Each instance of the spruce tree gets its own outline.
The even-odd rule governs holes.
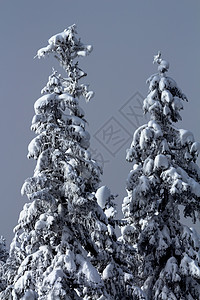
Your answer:
[[[138,284],[146,294],[148,300],[190,300],[200,299],[200,236],[195,230],[181,223],[180,218],[180,209],[182,205],[185,218],[191,217],[194,223],[200,216],[200,169],[196,162],[200,148],[200,144],[194,140],[194,136],[190,131],[176,128],[174,123],[181,120],[180,112],[183,108],[182,102],[187,99],[173,79],[167,76],[169,63],[162,59],[160,51],[154,58],[154,63],[158,63],[158,73],[151,76],[147,81],[149,85],[149,91],[143,106],[144,112],[150,113],[150,121],[135,131],[130,149],[127,152],[127,161],[134,163],[127,180],[126,188],[128,196],[124,198],[122,208],[127,225],[123,227],[122,234],[123,240],[136,248],[138,269],[134,272]]]
[[[134,279],[128,269],[122,251],[125,247],[122,243],[118,242],[113,228],[114,224],[113,218],[115,213],[114,208],[107,217],[103,208],[99,206],[95,195],[99,186],[101,170],[88,151],[90,138],[89,134],[86,130],[86,122],[83,111],[79,105],[79,98],[85,98],[88,102],[94,93],[88,90],[88,85],[78,83],[87,74],[78,67],[78,58],[88,55],[93,48],[89,45],[84,45],[76,36],[76,26],[72,25],[61,33],[50,38],[47,46],[37,51],[37,57],[41,58],[52,53],[67,73],[67,78],[62,77],[54,70],[42,92],[42,96],[34,104],[35,115],[33,119],[31,128],[37,135],[28,146],[28,158],[33,158],[37,161],[33,177],[27,179],[22,188],[22,194],[26,194],[30,202],[25,204],[19,218],[18,225],[14,228],[15,235],[11,244],[9,257],[7,261],[4,276],[7,286],[0,295],[0,299],[4,300],[33,299],[47,300],[54,299],[89,299],[94,300],[113,299],[138,299],[138,295],[142,295],[142,291],[134,285]],[[105,203],[107,208],[113,206],[112,198]]]
[[[28,146],[28,158],[33,158],[37,161],[33,177],[27,179],[22,188],[22,194],[26,194],[30,202],[25,204],[19,218],[18,225],[14,228],[15,235],[11,244],[6,275],[7,281],[7,288],[2,295],[2,299],[47,299],[91,299],[99,299],[104,293],[104,285],[97,271],[92,265],[86,249],[94,251],[92,242],[88,232],[83,229],[88,215],[95,207],[95,196],[91,193],[96,190],[99,182],[100,170],[96,162],[92,160],[88,150],[90,137],[85,128],[86,124],[83,111],[79,105],[78,99],[82,96],[88,101],[93,95],[85,84],[79,84],[79,80],[86,75],[78,66],[77,58],[89,54],[93,48],[89,45],[84,45],[76,36],[76,29],[74,24],[61,33],[49,38],[48,46],[37,51],[37,57],[41,58],[50,53],[54,54],[69,76],[65,79],[54,70],[42,92],[42,96],[34,104],[35,115],[33,119],[31,128],[37,135]]]

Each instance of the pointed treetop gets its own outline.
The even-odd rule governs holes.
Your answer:
[[[67,73],[68,75],[67,81],[68,89],[74,97],[79,97],[81,94],[88,102],[94,95],[93,91],[88,91],[88,85],[84,84],[78,85],[78,81],[83,77],[87,75],[83,70],[78,67],[78,63],[77,59],[80,57],[84,57],[90,54],[92,50],[92,46],[83,44],[80,39],[76,37],[77,32],[76,29],[76,24],[70,26],[62,32],[55,35],[51,37],[48,41],[48,45],[45,47],[38,50],[36,55],[39,59],[44,57],[52,53],[53,53],[55,57]]]
[[[166,71],[167,72],[169,68],[169,62],[166,61],[161,58],[161,53],[162,52],[158,51],[158,54],[154,56],[153,64],[154,62],[154,64],[157,63],[158,65],[158,69],[159,73],[164,75]]]
[[[85,56],[90,54],[92,50],[92,46],[90,45],[85,45],[80,41],[81,40],[76,38],[77,31],[76,30],[76,26],[75,24],[71,26],[70,26],[62,32],[55,35],[51,37],[48,41],[49,45],[45,47],[38,50],[36,57],[41,58],[51,53],[54,53],[56,58],[63,64],[63,67],[69,63],[69,60],[72,60],[80,56]]]
[[[161,58],[161,52],[159,51],[154,57],[153,63],[158,63],[158,73],[154,74],[147,79],[147,84],[149,84],[149,92],[147,96],[144,100],[144,106],[143,104],[144,113],[149,112],[151,115],[151,119],[158,120],[164,124],[174,122],[181,120],[181,116],[179,112],[183,109],[182,100],[189,101],[185,95],[178,86],[176,82],[170,77],[166,75],[166,74],[169,69],[169,63]]]

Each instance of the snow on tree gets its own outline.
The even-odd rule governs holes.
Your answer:
[[[8,255],[7,249],[6,248],[6,241],[4,237],[2,236],[0,236],[0,261],[2,262],[6,262]]]
[[[87,74],[79,68],[77,59],[81,56],[87,56],[91,51],[93,47],[83,44],[76,36],[76,26],[72,25],[61,33],[50,38],[47,46],[37,51],[37,58],[53,53],[67,73],[67,78],[62,77],[54,70],[42,92],[42,96],[36,101],[34,106],[35,114],[33,118],[31,128],[37,135],[30,143],[28,147],[28,158],[33,158],[37,161],[33,176],[27,179],[22,188],[22,194],[26,194],[30,202],[25,204],[19,218],[18,224],[14,230],[15,235],[11,244],[9,257],[7,261],[4,276],[7,282],[7,287],[0,295],[0,300],[37,299],[43,300],[54,299],[62,299],[66,300],[75,299],[114,299],[137,299],[138,295],[142,295],[142,291],[134,285],[134,280],[128,269],[124,258],[126,254],[121,252],[126,247],[121,243],[117,241],[112,224],[115,213],[111,195],[106,199],[105,208],[99,206],[95,195],[100,181],[101,170],[97,164],[91,157],[89,150],[90,135],[86,130],[86,121],[84,117],[84,112],[79,105],[79,98],[83,97],[88,102],[94,94],[86,84],[80,84],[79,80]],[[113,207],[108,216],[103,209]]]
[[[88,101],[94,93],[88,91],[88,85],[79,85],[78,81],[86,75],[78,66],[78,62],[74,60],[79,56],[83,56],[91,52],[92,47],[83,44],[76,36],[75,24],[60,34],[53,36],[49,41],[49,45],[38,51],[37,56],[40,58],[52,51],[68,73],[68,77],[64,78],[54,70],[42,92],[42,96],[34,104],[35,113],[31,128],[37,135],[28,146],[28,158],[34,158],[37,162],[33,177],[27,179],[22,188],[22,194],[26,194],[31,203],[25,204],[19,218],[18,225],[14,228],[15,236],[11,244],[7,275],[8,286],[1,299],[8,299],[9,295],[14,299],[102,299],[106,294],[103,282],[99,274],[92,264],[88,255],[88,251],[95,252],[94,246],[89,233],[85,228],[87,220],[95,223],[95,217],[98,212],[96,199],[93,193],[97,189],[100,178],[100,169],[95,161],[91,159],[88,149],[90,136],[86,129],[86,123],[83,110],[80,108],[78,98],[82,96]]]
[[[112,195],[110,189],[106,186],[102,186],[97,190],[96,194],[97,202],[99,205],[103,210],[105,214],[108,219],[109,223],[110,223],[115,226],[115,219],[116,213],[117,215],[116,205],[113,200],[119,195]]]
[[[138,284],[146,294],[148,300],[169,299],[173,300],[188,299],[200,299],[200,236],[193,228],[189,228],[180,222],[179,206],[184,206],[184,216],[192,218],[195,223],[200,216],[200,169],[196,162],[200,149],[200,144],[194,140],[194,136],[190,131],[176,128],[173,124],[181,119],[180,112],[183,107],[182,101],[187,99],[173,79],[166,75],[169,68],[169,63],[162,59],[160,51],[154,58],[154,63],[158,63],[158,73],[151,76],[147,81],[149,85],[149,91],[143,106],[144,112],[150,114],[150,121],[135,131],[130,149],[127,152],[127,160],[134,163],[133,168],[129,174],[126,187],[128,196],[124,198],[122,207],[124,216],[128,224],[122,228],[122,239],[136,248],[138,265],[135,275]]]
[[[104,233],[102,230],[98,230],[93,235],[100,251],[98,255],[99,259],[95,260],[95,265],[100,272],[104,281],[104,283],[111,299],[116,300],[122,300],[120,299],[128,300],[132,299],[137,300],[141,299],[146,300],[145,295],[141,289],[136,286],[135,279],[132,274],[132,271],[135,267],[135,250],[132,246],[125,243],[121,239],[117,240],[117,237],[114,229],[116,225],[120,225],[124,222],[115,218],[117,213],[116,206],[114,199],[118,196],[111,194],[110,189],[106,186],[101,186],[96,193],[97,202],[102,209],[106,216],[107,220],[107,230],[105,226]],[[105,239],[105,236],[107,236],[110,238]],[[110,253],[110,259],[109,257],[107,253]]]

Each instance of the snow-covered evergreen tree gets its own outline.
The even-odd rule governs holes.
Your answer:
[[[154,63],[158,63],[158,73],[151,76],[147,81],[149,85],[149,91],[143,106],[144,112],[150,114],[150,121],[135,131],[130,149],[127,152],[127,160],[134,163],[133,168],[128,176],[126,189],[128,194],[124,199],[122,207],[125,219],[129,223],[122,229],[122,236],[124,241],[133,245],[137,251],[138,269],[135,273],[138,284],[145,292],[148,300],[195,300],[200,299],[200,236],[193,228],[189,228],[181,223],[179,209],[181,205],[184,209],[184,216],[193,218],[194,223],[200,215],[200,169],[196,163],[200,148],[200,144],[194,140],[194,136],[190,131],[176,128],[173,124],[181,119],[179,112],[183,107],[182,100],[188,101],[173,79],[166,75],[169,68],[169,63],[162,59],[160,51],[154,58]]]
[[[12,294],[12,299],[70,299],[99,299],[104,293],[104,285],[97,271],[92,265],[88,256],[88,250],[95,251],[88,231],[84,227],[89,213],[93,211],[96,203],[96,199],[92,192],[96,190],[99,182],[100,170],[97,164],[92,159],[88,150],[90,135],[85,129],[86,123],[83,110],[79,107],[78,98],[84,96],[88,101],[94,94],[88,90],[88,86],[78,82],[85,74],[78,66],[76,58],[90,54],[92,46],[82,44],[76,37],[76,30],[74,25],[61,33],[50,38],[48,46],[38,51],[37,56],[40,58],[52,52],[60,62],[69,75],[65,79],[54,70],[42,92],[42,96],[34,104],[35,115],[33,119],[31,128],[37,135],[28,146],[28,158],[34,158],[37,162],[33,177],[27,179],[22,188],[22,194],[26,194],[30,202],[25,205],[20,215],[18,224],[14,230],[15,235],[11,245],[6,276],[8,281],[8,286],[1,299],[8,299]]]
[[[33,177],[27,179],[22,188],[22,194],[26,194],[30,202],[25,204],[19,218],[18,225],[14,228],[15,235],[12,242],[4,276],[7,282],[7,287],[0,295],[0,300],[37,299],[43,300],[70,299],[102,299],[137,299],[142,293],[134,284],[133,276],[129,272],[122,252],[124,245],[116,240],[112,219],[115,213],[114,208],[107,217],[105,209],[99,206],[95,194],[99,184],[101,171],[88,150],[90,137],[85,128],[86,124],[83,111],[79,105],[79,98],[84,97],[88,102],[94,93],[88,90],[88,85],[80,84],[79,80],[86,75],[78,66],[77,57],[88,55],[93,50],[91,46],[82,44],[81,40],[76,38],[76,29],[73,25],[61,33],[49,38],[48,46],[39,50],[37,54],[38,59],[52,52],[68,74],[65,79],[54,70],[42,92],[42,96],[34,104],[35,115],[33,119],[31,128],[37,135],[28,146],[28,158],[34,158],[37,162]],[[106,199],[106,209],[114,205],[111,200]]]

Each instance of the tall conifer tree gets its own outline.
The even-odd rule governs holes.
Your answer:
[[[28,158],[33,158],[37,161],[33,177],[27,179],[22,188],[22,194],[26,194],[30,202],[25,204],[19,218],[18,225],[14,228],[15,235],[10,248],[10,254],[6,264],[4,275],[7,287],[0,295],[1,300],[37,299],[44,300],[106,299],[116,300],[125,299],[138,299],[138,295],[142,295],[142,291],[134,286],[134,280],[128,269],[125,259],[125,246],[117,240],[113,229],[115,212],[112,195],[106,195],[97,190],[100,180],[101,169],[92,158],[89,149],[90,134],[86,131],[86,122],[83,111],[79,105],[79,98],[84,97],[88,102],[94,93],[88,90],[88,85],[78,83],[87,74],[79,68],[77,58],[87,56],[92,50],[91,45],[84,45],[76,36],[76,26],[72,25],[61,33],[50,38],[47,46],[38,51],[37,57],[41,58],[52,53],[57,58],[68,75],[65,79],[54,70],[42,92],[42,96],[34,104],[35,115],[33,119],[31,128],[37,135],[28,146]]]
[[[92,192],[96,190],[99,182],[100,170],[96,162],[92,160],[88,150],[90,137],[85,128],[86,124],[84,113],[79,104],[78,98],[82,96],[88,101],[93,95],[86,84],[79,84],[79,80],[86,75],[78,66],[77,57],[88,55],[93,48],[89,45],[84,45],[76,36],[76,28],[74,24],[63,32],[51,37],[48,42],[48,46],[39,50],[37,54],[38,59],[53,53],[67,73],[68,77],[64,78],[54,70],[42,92],[42,96],[34,104],[35,115],[33,119],[31,128],[37,135],[28,146],[28,158],[34,158],[37,162],[33,177],[27,179],[22,188],[22,194],[26,194],[31,203],[25,204],[19,218],[18,225],[14,228],[15,235],[11,245],[7,271],[7,288],[2,295],[2,299],[47,299],[91,299],[99,299],[104,293],[104,285],[97,271],[92,265],[87,253],[88,249],[95,251],[93,243],[89,234],[84,228],[88,214],[93,212],[96,201]]]

